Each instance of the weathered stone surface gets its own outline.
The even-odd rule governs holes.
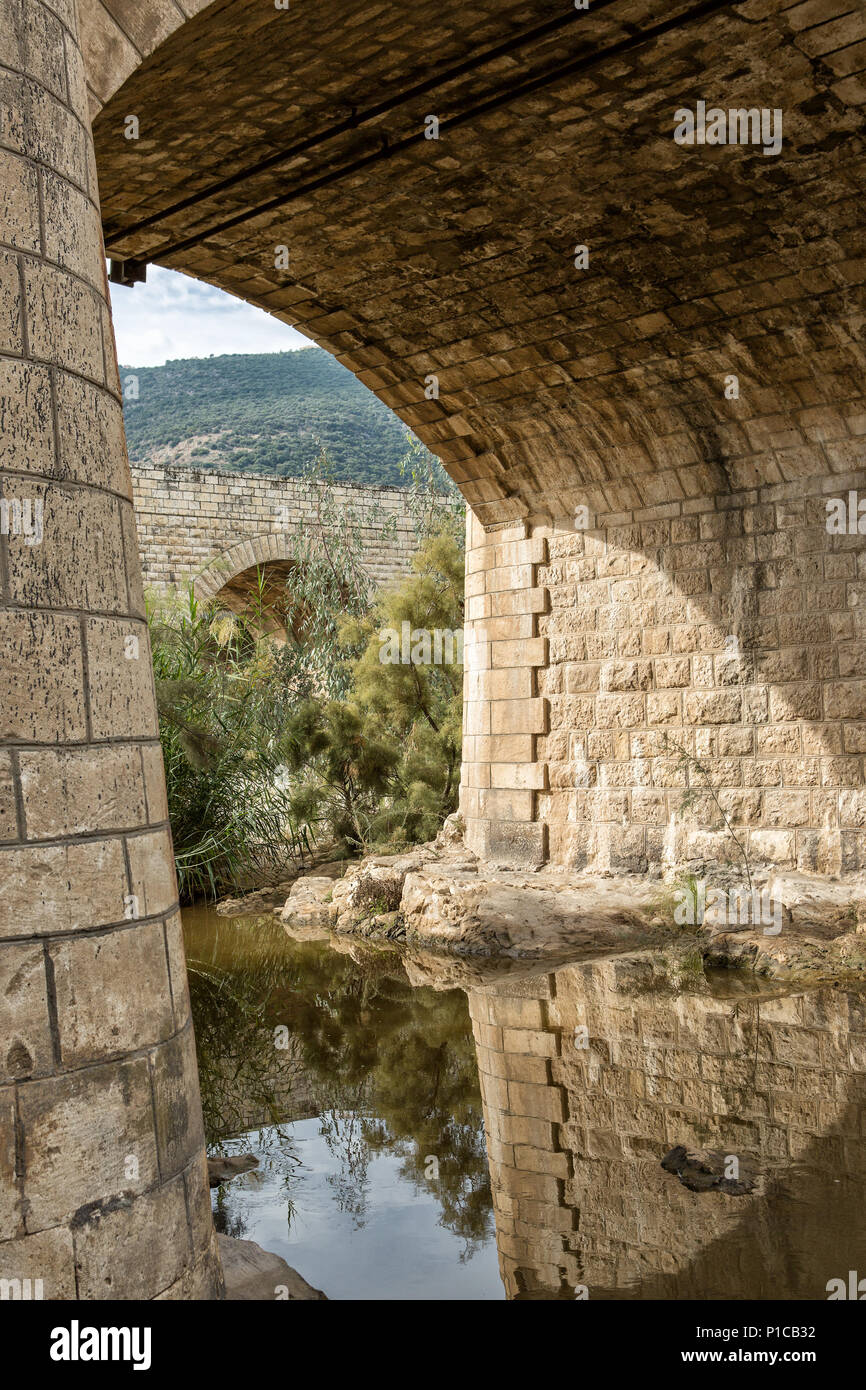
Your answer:
[[[41,509],[43,537],[41,543],[30,545],[26,537],[9,538],[9,591],[14,601],[25,606],[96,610],[104,612],[123,612],[128,607],[121,530],[117,499],[88,489],[70,488],[60,484],[31,483],[26,490]]]
[[[190,1015],[190,1001],[186,959],[181,918],[179,911],[168,916],[165,923],[166,953],[169,969],[175,1030],[179,1031],[185,1027]]]
[[[147,628],[142,622],[131,619],[90,618],[84,626],[90,685],[91,719],[94,739],[116,739],[126,737],[153,737],[156,732],[156,714],[150,664],[150,649]]]
[[[332,898],[333,920],[341,931],[350,928],[363,920],[393,912],[400,908],[405,879],[410,872],[435,859],[435,852],[432,846],[422,846],[414,850],[391,856],[370,856],[352,868],[346,876],[333,887]]]
[[[169,1037],[175,1030],[164,945],[163,925],[159,922],[137,925],[102,936],[73,937],[52,944],[48,949],[53,975],[61,1056],[64,1066],[73,1067],[134,1051]],[[129,979],[135,980],[135,991],[130,994]]]
[[[146,819],[147,803],[139,748],[132,744],[95,749],[23,750],[19,756],[27,839],[51,839],[66,835],[79,835],[124,829],[139,825]]]
[[[122,410],[119,402],[86,381],[67,373],[58,373],[56,377],[59,434],[58,475],[64,479],[88,481],[124,496],[129,496],[131,488],[128,465],[125,458]]]
[[[0,638],[6,658],[0,668],[0,734],[4,739],[43,743],[79,742],[86,737],[85,687],[80,632],[76,619],[64,614],[6,611],[0,613]]]
[[[62,1087],[52,1078],[31,1081],[20,1087],[19,1106],[24,1137],[24,1171],[23,1194],[28,1204],[28,1227],[34,1231],[61,1223],[74,1225],[88,1213],[129,1200],[158,1184],[159,1177],[147,1061],[142,1058],[66,1074]]]
[[[162,913],[174,906],[177,900],[172,843],[169,828],[164,828],[129,837],[126,840],[130,874],[130,890],[137,900],[137,917],[147,917]]]
[[[13,774],[11,754],[7,751],[0,751],[0,841],[17,839],[17,825],[16,788]]]
[[[600,883],[575,885],[562,881],[539,882],[538,878],[506,872],[493,877],[441,865],[411,873],[406,878],[401,907],[408,940],[451,950],[486,953],[500,952],[531,956],[600,954],[628,950],[657,937],[637,909],[641,899],[649,901],[646,886],[630,892],[620,884],[618,892]]]
[[[197,1068],[193,1030],[190,1022],[179,1035],[156,1048],[150,1054],[154,1109],[159,1150],[160,1171],[163,1179],[183,1170],[192,1162],[203,1146],[204,1138],[200,1098],[196,1084]]]
[[[159,593],[192,582],[197,596],[205,601],[229,585],[223,600],[247,569],[257,565],[273,568],[285,578],[295,553],[292,539],[297,529],[315,525],[318,511],[315,490],[302,481],[163,464],[132,467],[135,518],[145,585]],[[376,586],[390,582],[408,572],[418,541],[406,494],[397,488],[337,485],[334,490],[335,505],[350,507],[360,518],[369,517],[369,525],[363,529],[360,563]]]
[[[28,251],[39,251],[40,247],[38,202],[39,196],[39,183],[36,169],[26,161],[4,150],[0,155],[0,181],[4,189],[4,198],[0,218],[0,239],[5,245]]]
[[[25,302],[33,354],[38,360],[50,363],[81,375],[98,384],[104,383],[105,377],[100,306],[98,296],[91,288],[71,278],[53,266],[29,260],[25,267]]]
[[[70,1300],[76,1298],[76,1283],[72,1232],[60,1227],[0,1242],[0,1280],[31,1280],[31,1297],[36,1297],[36,1281],[41,1280],[41,1293],[45,1301]]]
[[[8,945],[0,954],[0,1076],[0,1082],[12,1082],[45,1075],[54,1069],[53,1047],[46,989],[44,952],[42,946],[23,945]]]
[[[291,889],[280,914],[283,921],[292,923],[293,927],[318,929],[329,927],[335,919],[336,910],[332,902],[334,887],[334,881],[328,877],[319,877],[311,876],[296,880]]]
[[[779,981],[806,984],[828,979],[857,980],[866,977],[866,937],[861,933],[841,932],[832,940],[813,937],[806,933],[793,931],[775,937],[759,932],[715,933],[703,953],[707,965],[748,969],[757,974]]]
[[[398,856],[374,856],[349,866],[345,877],[335,885],[326,880],[298,880],[281,915],[292,935],[310,931],[321,937],[332,931],[354,937],[398,938],[414,950],[406,960],[411,977],[438,987],[469,986],[513,971],[507,960],[603,958],[633,951],[639,946],[692,941],[709,965],[739,965],[776,979],[806,982],[866,974],[866,886],[861,882],[826,883],[814,875],[755,874],[757,905],[747,894],[730,925],[716,923],[711,915],[684,925],[674,914],[684,881],[628,875],[602,877],[548,867],[530,875],[491,866],[461,851],[457,818],[435,843]],[[740,893],[739,867],[721,869],[705,888],[709,907],[714,890],[724,896],[727,923],[730,890]],[[494,958],[489,966],[443,961],[423,949]],[[383,912],[389,893],[398,907]],[[756,929],[749,929],[757,910]],[[763,913],[773,928],[767,932]]]
[[[132,1200],[123,1196],[90,1212],[82,1212],[74,1223],[76,1258],[80,1298],[88,1301],[153,1298],[176,1281],[188,1263],[187,1220],[183,1177],[177,1177],[174,1181]]]
[[[313,1288],[279,1256],[266,1251],[255,1242],[236,1239],[220,1233],[218,1241],[225,1281],[226,1299],[232,1301],[294,1300],[326,1300],[327,1296],[321,1291]]]
[[[0,850],[0,910],[5,936],[23,937],[82,930],[121,922],[127,910],[128,886],[122,838],[112,838],[28,847],[7,847]]]

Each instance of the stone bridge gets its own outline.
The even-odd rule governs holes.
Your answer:
[[[298,531],[312,534],[320,527],[316,485],[299,480],[168,466],[137,466],[132,467],[133,501],[144,585],[159,593],[192,584],[197,597],[206,601],[225,588],[228,598],[243,596],[246,576],[259,570],[267,574],[291,567],[298,552],[293,543]],[[418,541],[404,490],[392,487],[357,487],[340,485],[333,488],[333,501],[354,528],[362,549],[363,567],[378,588],[407,572]]]
[[[0,1246],[3,1276],[43,1276],[49,1296],[210,1297],[221,1289],[207,1190],[194,1052],[150,670],[129,651],[147,652],[141,577],[102,243],[129,284],[149,261],[183,270],[269,310],[336,355],[439,455],[471,506],[467,568],[473,667],[467,672],[463,801],[470,846],[494,861],[641,870],[732,853],[716,802],[697,803],[679,820],[687,756],[707,766],[725,813],[755,861],[839,875],[866,867],[866,573],[860,499],[865,493],[862,256],[866,13],[854,0],[561,0],[443,0],[420,19],[399,0],[295,0],[287,10],[259,0],[0,0],[0,463],[5,469],[1,541],[0,942]],[[828,504],[846,504],[843,530],[827,527]]]

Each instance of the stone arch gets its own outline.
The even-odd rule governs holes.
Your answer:
[[[214,0],[126,0],[77,0],[80,43],[85,65],[91,117],[95,115],[142,62],[148,57],[177,29],[216,1]]]
[[[285,639],[291,626],[297,640],[304,641],[305,607],[297,608],[292,598],[298,560],[282,535],[266,534],[245,539],[218,555],[195,577],[192,588],[195,598],[203,604],[215,604],[237,614],[248,613],[255,606],[256,624],[279,643]]]
[[[475,13],[451,0],[440,7],[441,32],[407,31],[396,2],[384,7],[376,25],[400,32],[401,72],[375,33],[361,56],[355,41],[362,3],[276,11],[253,0],[200,7],[184,26],[170,27],[133,71],[131,51],[110,79],[94,125],[106,232],[113,255],[152,259],[207,280],[274,313],[335,354],[438,453],[484,525],[570,515],[577,504],[613,514],[807,474],[813,439],[801,428],[773,428],[774,413],[834,396],[823,374],[856,368],[856,313],[838,278],[816,270],[828,242],[802,227],[802,185],[839,162],[859,123],[855,96],[830,73],[844,73],[844,58],[816,59],[833,38],[794,27],[781,0],[762,5],[683,6],[659,24],[648,5],[626,23],[615,2],[563,14],[549,33],[547,6],[500,5],[497,24],[477,27]],[[802,95],[785,120],[790,156],[780,163],[745,147],[705,156],[673,145],[671,104],[682,102],[682,72],[697,69],[706,88],[728,89],[736,103],[782,106],[789,90]],[[437,73],[456,124],[438,146],[420,136]],[[124,110],[141,111],[149,136],[133,151],[118,135]],[[799,394],[780,366],[792,357],[811,360],[812,395]],[[537,86],[524,94],[496,68],[505,46]],[[593,248],[587,272],[574,266],[576,196],[583,240]],[[287,205],[285,168],[267,165],[290,142],[293,191]],[[273,250],[291,240],[291,271],[275,269]],[[731,374],[740,379],[740,405],[722,394]],[[833,321],[833,348],[818,346],[826,319]],[[429,374],[438,377],[438,396],[424,394]],[[319,37],[326,23],[332,43],[324,55]],[[475,115],[479,89],[490,109]],[[737,289],[744,264],[748,288]]]
[[[759,789],[765,846],[789,865],[855,868],[866,862],[866,686],[859,562],[843,545],[814,543],[826,486],[866,487],[855,284],[863,284],[845,199],[809,201],[821,178],[835,177],[861,140],[849,29],[773,0],[761,5],[682,6],[659,22],[648,5],[625,24],[617,3],[597,4],[542,33],[542,9],[500,5],[496,30],[473,31],[473,12],[445,0],[433,63],[425,31],[403,37],[401,80],[375,37],[360,56],[353,42],[360,4],[342,4],[328,54],[316,43],[328,6],[294,11],[290,28],[249,0],[210,6],[168,35],[100,110],[94,125],[107,239],[113,254],[156,261],[207,280],[269,310],[338,356],[440,456],[486,532],[473,537],[470,623],[487,622],[467,705],[464,807],[474,848],[497,857],[542,860],[569,836],[549,835],[560,791],[581,792],[579,759],[570,754],[569,707],[600,709],[595,692],[556,689],[584,665],[610,605],[598,593],[667,573],[676,592],[651,600],[666,615],[668,652],[643,652],[642,622],[614,634],[613,659],[647,658],[653,695],[665,693],[663,661],[685,655],[693,726],[715,744],[718,712],[734,705],[715,646],[724,612],[748,602],[761,716],[780,745],[740,758],[741,792]],[[645,699],[627,688],[603,693],[618,751],[604,766],[620,796],[603,853],[613,865],[640,867],[660,827],[636,817],[645,769],[625,744],[646,745]],[[672,141],[672,112],[684,102],[683,75],[736,107],[784,108],[785,155],[777,159],[749,146],[683,149]],[[558,553],[547,542],[584,505],[611,543],[609,561]],[[436,72],[453,122],[439,146],[419,138],[422,115],[435,106]],[[129,103],[146,114],[151,143],[132,154],[116,132]],[[546,619],[542,607],[568,587],[555,577],[558,562],[574,572],[572,612]],[[238,43],[254,56],[255,89],[232,61]],[[291,271],[275,270],[273,246],[291,242]],[[515,81],[501,79],[502,44],[518,59]],[[242,118],[250,144],[221,160]],[[173,79],[192,53],[204,56],[181,89]],[[395,3],[379,15],[383,34],[400,18]],[[543,553],[546,559],[498,563],[494,557]],[[685,653],[674,648],[688,626],[698,634]],[[274,161],[290,139],[294,153],[285,168]],[[574,257],[578,243],[590,249],[585,268]],[[291,202],[284,201],[286,168],[292,170]],[[845,644],[827,652],[827,630]],[[290,100],[288,135],[279,102]],[[743,534],[725,530],[736,512]]]
[[[220,590],[245,571],[276,561],[292,560],[292,554],[286,544],[285,538],[279,535],[264,534],[243,540],[215,557],[199,574],[194,581],[193,590],[197,599],[204,603],[214,599]]]

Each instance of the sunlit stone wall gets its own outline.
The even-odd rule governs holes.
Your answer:
[[[802,427],[820,439],[832,470],[823,475],[665,502],[649,509],[584,516],[557,526],[525,525],[487,532],[471,522],[466,607],[476,641],[468,644],[475,667],[466,677],[463,807],[471,846],[484,856],[518,863],[550,861],[577,869],[636,873],[696,861],[736,864],[741,854],[708,784],[753,863],[838,876],[866,867],[866,551],[856,518],[851,528],[849,498],[865,495],[866,473],[849,467],[860,451],[848,432],[865,421],[849,410],[804,410]],[[844,503],[845,530],[833,529],[837,508]],[[686,787],[700,793],[680,815]]]

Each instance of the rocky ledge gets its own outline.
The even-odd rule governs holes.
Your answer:
[[[355,863],[340,880],[322,875],[298,879],[279,914],[292,935],[332,933],[393,942],[463,956],[510,958],[551,962],[590,959],[668,944],[689,935],[708,966],[744,968],[778,980],[815,981],[830,978],[866,978],[866,881],[838,882],[797,875],[756,874],[755,890],[770,895],[777,906],[773,926],[717,926],[699,918],[696,925],[678,925],[673,906],[676,889],[684,880],[665,881],[635,876],[601,877],[547,868],[527,874],[483,863],[463,847],[459,817],[450,817],[436,841],[401,854],[372,856]]]

